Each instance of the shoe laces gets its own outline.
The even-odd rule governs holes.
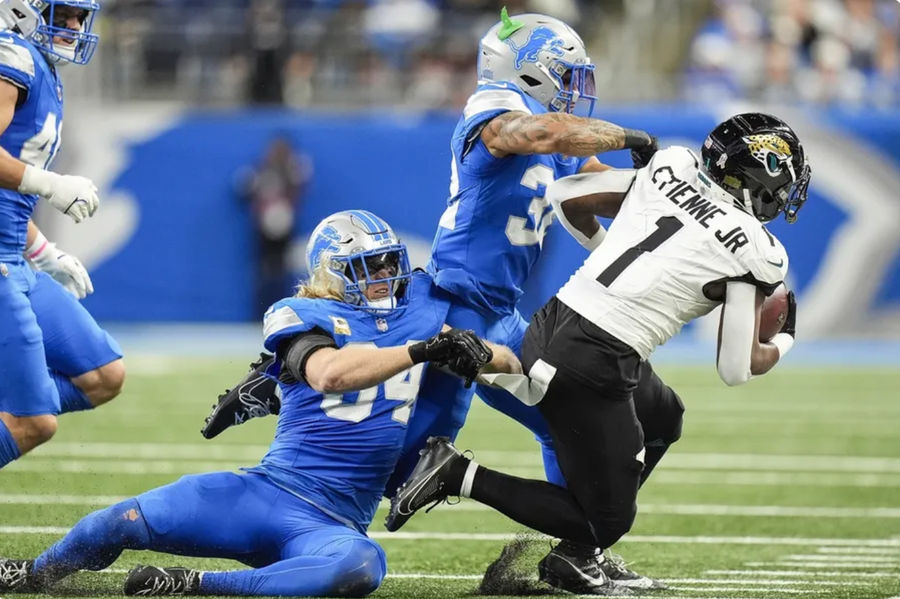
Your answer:
[[[4,582],[7,587],[13,588],[22,584],[27,580],[28,574],[28,562],[21,560],[0,560],[0,582]]]
[[[601,549],[597,548],[598,560],[602,564],[604,561],[609,564],[611,568],[617,570],[619,573],[627,575],[633,575],[626,562],[622,556],[609,550],[604,553]]]

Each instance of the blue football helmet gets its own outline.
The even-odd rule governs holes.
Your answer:
[[[0,0],[0,23],[10,29],[18,32],[40,48],[49,61],[55,64],[73,63],[78,64],[87,64],[93,56],[99,41],[99,35],[92,33],[95,15],[100,9],[99,3],[93,0]],[[80,30],[76,31],[67,27],[67,21],[75,16],[80,22]],[[54,38],[60,38],[72,42],[68,44],[55,43]]]
[[[349,210],[333,214],[320,222],[311,235],[307,245],[307,267],[310,275],[317,271],[325,273],[343,286],[344,301],[370,311],[381,312],[393,310],[406,304],[406,292],[411,276],[411,270],[406,246],[402,244],[386,222],[370,212],[363,210]],[[391,292],[388,297],[372,300],[366,298],[365,291],[370,284],[389,283]]]

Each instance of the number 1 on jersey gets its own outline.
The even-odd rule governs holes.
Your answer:
[[[642,241],[627,250],[613,262],[595,279],[608,288],[622,272],[643,253],[652,252],[684,226],[678,218],[673,216],[666,216],[658,219],[656,223],[657,229]]]

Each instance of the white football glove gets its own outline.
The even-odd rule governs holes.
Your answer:
[[[58,282],[78,299],[82,299],[94,291],[91,279],[87,271],[79,259],[60,250],[51,242],[46,242],[42,249],[35,255],[28,256],[29,261],[37,270],[45,272]]]
[[[93,215],[99,206],[99,201],[98,189],[91,180],[85,177],[70,175],[62,175],[27,165],[21,184],[18,189],[21,193],[38,195],[44,198],[54,207],[64,214],[68,215],[77,223]]]

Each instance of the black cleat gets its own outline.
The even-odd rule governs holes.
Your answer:
[[[612,581],[601,564],[606,559],[602,550],[566,541],[562,541],[548,553],[538,564],[539,579],[553,587],[579,595],[618,596],[631,596],[635,593],[629,588]]]
[[[250,364],[250,371],[235,387],[218,396],[218,402],[206,420],[201,433],[206,439],[211,439],[233,425],[239,425],[253,418],[279,414],[281,405],[277,382],[263,374],[275,357],[266,353],[260,353],[260,359]]]
[[[603,556],[604,559],[599,562],[600,566],[611,580],[617,585],[639,590],[663,590],[668,588],[666,584],[658,580],[639,574],[628,568],[623,558],[617,554],[607,550]]]
[[[124,594],[131,596],[170,596],[195,595],[199,593],[202,574],[198,571],[185,568],[161,568],[153,566],[137,565],[129,572],[124,585]]]
[[[26,560],[6,559],[0,558],[0,592],[30,592],[35,590],[36,585],[32,576],[32,572],[34,564],[34,560]]]
[[[392,532],[400,529],[415,512],[429,504],[436,505],[452,494],[456,494],[462,481],[461,477],[465,472],[465,468],[454,468],[460,460],[469,461],[452,444],[447,437],[429,437],[424,448],[419,452],[420,458],[409,478],[398,489],[391,499],[390,510],[385,520],[386,529]]]

